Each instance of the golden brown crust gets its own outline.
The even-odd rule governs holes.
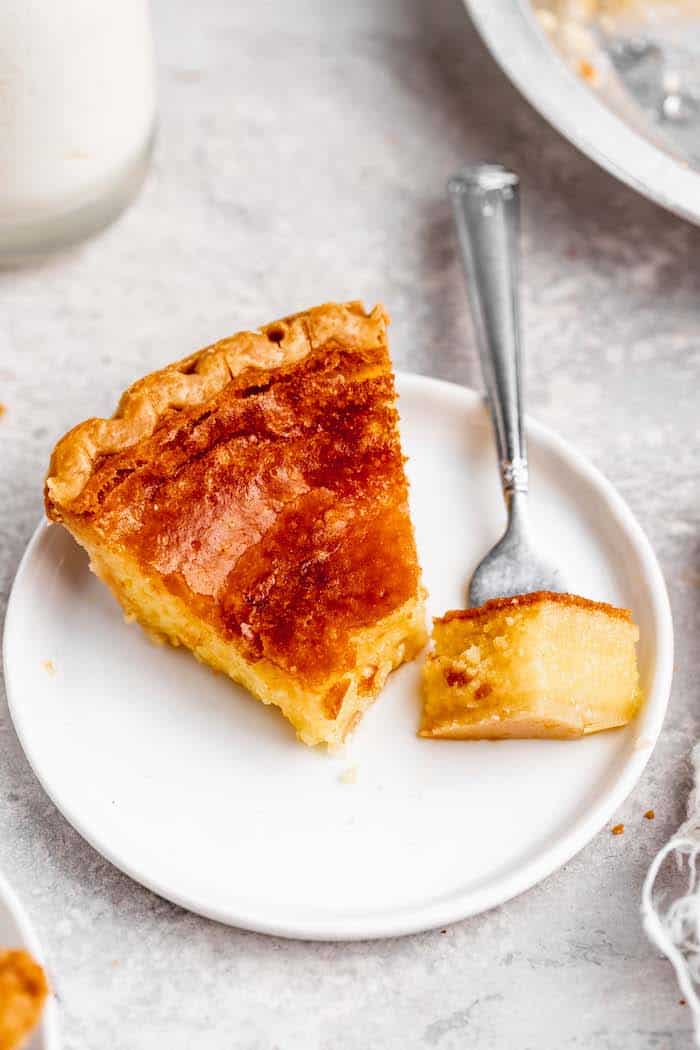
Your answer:
[[[48,986],[43,970],[27,952],[21,949],[0,950],[0,1050],[19,1050],[25,1039],[38,1023],[42,1008],[48,993]]]
[[[344,304],[325,304],[271,323],[254,332],[245,331],[218,342],[137,381],[123,395],[112,419],[89,419],[75,427],[62,438],[53,452],[46,481],[47,497],[53,506],[66,506],[80,495],[99,456],[119,452],[152,434],[165,414],[171,409],[180,410],[202,404],[250,370],[272,370],[292,364],[322,346],[329,346],[340,339],[344,347],[378,345],[386,342],[387,315],[381,306],[377,306],[367,315],[358,301]]]
[[[389,616],[419,594],[419,574],[398,431],[394,384],[386,338],[386,316],[380,306],[367,315],[357,304],[323,306],[266,327],[261,335],[243,333],[189,359],[186,371],[175,365],[138,382],[125,394],[115,420],[83,423],[58,444],[46,489],[46,513],[92,546],[103,544],[135,557],[143,574],[156,577],[191,610],[252,661],[264,659],[310,685],[354,667],[357,634]],[[186,392],[177,385],[194,376],[199,384]],[[204,395],[201,375],[217,377]]]
[[[434,618],[434,624],[444,624],[454,620],[475,620],[486,618],[494,612],[514,607],[519,608],[547,602],[553,602],[569,606],[575,606],[591,610],[595,609],[612,616],[629,621],[633,618],[630,610],[616,607],[609,604],[590,600],[573,594],[542,591],[505,598],[492,599],[482,606],[461,610],[453,610],[446,613],[441,617]]]

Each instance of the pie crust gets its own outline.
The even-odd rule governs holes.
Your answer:
[[[48,994],[48,987],[45,975],[40,965],[24,949],[0,949],[0,1050],[18,1050],[25,1045],[25,1040],[38,1024],[43,1006]]]

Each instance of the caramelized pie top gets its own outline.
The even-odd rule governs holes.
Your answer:
[[[540,604],[544,601],[556,603],[561,605],[603,612],[608,616],[632,622],[632,615],[629,609],[621,608],[605,603],[593,601],[580,596],[562,592],[540,591],[510,597],[490,599],[481,606],[449,611],[439,618],[434,619],[436,623],[447,623],[453,620],[472,620],[487,619],[492,613],[512,607],[523,607]]]
[[[51,519],[68,523],[74,531],[95,530],[104,542],[135,557],[144,573],[157,573],[169,589],[253,659],[265,658],[311,682],[353,664],[352,634],[397,610],[417,593],[419,577],[397,426],[394,385],[386,339],[386,316],[380,306],[367,315],[358,303],[324,306],[271,324],[257,333],[243,332],[140,380],[125,393],[113,420],[89,420],[70,431],[55,448],[46,485],[46,512]]]

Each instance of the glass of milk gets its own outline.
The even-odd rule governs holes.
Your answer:
[[[135,195],[145,175],[153,141],[155,106],[154,62],[147,0],[0,0],[0,262],[14,262],[60,248],[87,236],[113,220]]]

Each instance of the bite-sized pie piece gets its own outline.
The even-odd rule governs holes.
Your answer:
[[[54,448],[44,498],[49,518],[65,525],[90,556],[92,568],[112,590],[126,611],[154,636],[190,648],[199,659],[247,687],[260,701],[278,706],[306,744],[338,744],[357,723],[394,668],[415,656],[426,642],[424,600],[409,509],[384,311],[379,305],[367,314],[359,303],[324,305],[224,340],[135,383],[123,396],[112,420],[91,419],[74,428]]]
[[[20,1050],[28,1036],[38,1024],[43,1006],[48,993],[48,985],[42,967],[23,949],[0,949],[0,1050]]]
[[[451,612],[434,621],[434,647],[423,669],[424,708],[420,736],[462,739],[529,737],[571,738],[627,724],[635,716],[641,700],[635,648],[640,634],[629,611],[568,594],[540,592],[487,602],[483,607]]]

